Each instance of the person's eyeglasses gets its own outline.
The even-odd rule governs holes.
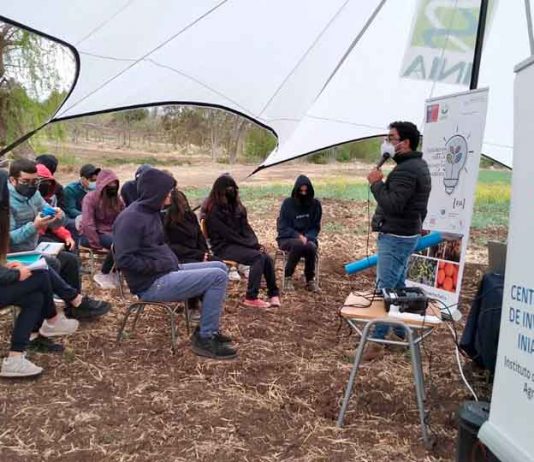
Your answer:
[[[41,181],[40,179],[17,179],[17,183],[21,185],[25,185],[38,186],[40,185]]]
[[[400,137],[396,137],[392,135],[387,135],[386,139],[388,139],[386,140],[390,142],[393,141],[400,141]]]

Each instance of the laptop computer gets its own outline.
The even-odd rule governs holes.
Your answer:
[[[493,241],[487,241],[488,251],[488,263],[489,271],[499,274],[504,274],[505,272],[506,260],[507,244],[503,242]]]

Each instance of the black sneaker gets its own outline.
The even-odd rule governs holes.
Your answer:
[[[80,320],[84,320],[93,319],[101,316],[109,312],[111,308],[111,304],[107,302],[99,300],[96,300],[86,296],[83,296],[81,304],[77,307],[69,306],[65,309],[65,314],[69,317]]]
[[[226,343],[220,341],[217,335],[207,338],[201,338],[197,330],[193,335],[191,347],[193,352],[198,355],[215,359],[226,360],[235,358],[237,354],[236,350]]]
[[[233,339],[230,337],[221,333],[220,330],[213,335],[220,343],[232,343]],[[193,336],[198,336],[199,334],[199,326],[197,326],[194,331]]]
[[[50,338],[39,336],[29,342],[27,350],[38,353],[61,353],[65,350],[64,346],[58,343],[54,343]]]
[[[214,334],[214,337],[218,339],[219,342],[224,343],[232,343],[233,341],[234,340],[230,337],[226,335],[225,335],[219,331]]]

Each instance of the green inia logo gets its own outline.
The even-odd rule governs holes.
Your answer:
[[[480,2],[469,0],[460,1],[452,0],[422,0],[420,6],[412,38],[411,45],[416,47],[435,48],[464,53],[473,50],[475,46]]]

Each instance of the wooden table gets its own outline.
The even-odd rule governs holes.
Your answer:
[[[346,299],[340,313],[349,325],[360,335],[361,339],[356,349],[354,361],[345,393],[337,423],[338,427],[342,427],[344,418],[348,405],[365,346],[369,342],[385,344],[392,344],[404,346],[410,349],[417,401],[422,431],[423,442],[428,449],[433,446],[430,438],[425,416],[424,402],[425,396],[420,346],[421,341],[430,334],[435,326],[441,323],[441,314],[437,305],[430,303],[424,317],[420,316],[414,319],[395,317],[386,312],[385,305],[382,298],[368,298],[351,293]],[[370,335],[374,326],[381,323],[402,327],[405,332],[405,340],[374,339]]]

